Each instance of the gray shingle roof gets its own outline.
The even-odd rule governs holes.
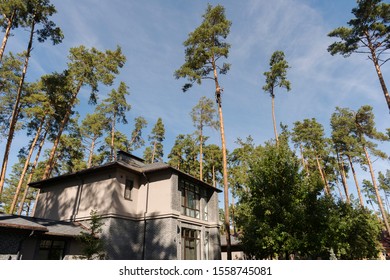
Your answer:
[[[81,224],[74,222],[67,222],[59,221],[37,218],[22,216],[5,214],[0,213],[0,228],[4,228],[21,229],[39,231],[46,235],[65,236],[74,237],[78,236],[82,232],[88,232]]]

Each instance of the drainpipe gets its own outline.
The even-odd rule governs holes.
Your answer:
[[[148,208],[149,192],[149,180],[145,173],[143,172],[142,174],[146,180],[147,186],[146,184],[147,189],[146,190],[146,194],[145,209],[143,217],[144,224],[143,233],[143,244],[142,255],[142,259],[145,260],[146,242],[146,228],[147,230],[146,216],[148,212]]]

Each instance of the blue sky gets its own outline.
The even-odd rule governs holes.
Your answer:
[[[186,80],[176,80],[172,74],[184,63],[184,50],[183,43],[187,37],[201,22],[207,3],[224,5],[228,19],[232,21],[231,32],[227,39],[231,46],[228,61],[232,66],[228,74],[220,77],[220,82],[224,90],[222,101],[228,150],[233,150],[238,137],[245,139],[250,134],[258,145],[272,138],[271,98],[262,89],[265,80],[262,72],[268,71],[268,60],[275,50],[283,50],[291,67],[287,76],[291,83],[291,91],[277,90],[276,95],[276,120],[292,128],[294,122],[309,118],[315,118],[323,124],[329,136],[329,120],[336,106],[347,107],[355,110],[366,104],[373,106],[378,129],[383,132],[390,124],[390,116],[372,62],[364,55],[353,55],[349,58],[329,55],[326,48],[335,40],[326,36],[334,28],[344,25],[352,17],[351,10],[356,4],[355,0],[277,0],[213,1],[147,0],[143,1],[127,0],[56,0],[51,2],[56,6],[58,13],[52,18],[66,35],[62,44],[53,46],[48,42],[42,44],[36,43],[33,51],[27,81],[33,81],[43,75],[55,71],[60,72],[66,68],[68,51],[72,47],[83,45],[100,49],[113,49],[119,44],[128,60],[112,88],[100,88],[100,100],[121,81],[126,82],[131,90],[128,100],[132,107],[128,114],[129,124],[121,130],[130,133],[134,117],[144,116],[150,125],[143,135],[147,136],[158,117],[162,118],[166,128],[165,157],[169,153],[177,134],[193,133],[194,129],[189,113],[203,95],[214,99],[213,82],[205,80],[201,86],[196,85],[188,92],[184,93],[180,90]],[[9,41],[8,50],[25,49],[28,37],[27,32],[18,31]],[[82,116],[94,109],[87,104],[88,88],[79,95],[81,101],[78,109]],[[19,147],[25,144],[25,135],[21,132],[15,139],[13,150],[15,155]],[[220,144],[219,131],[206,131],[210,138],[208,143]],[[389,168],[389,161],[375,161],[377,171]],[[382,70],[389,85],[389,62]],[[390,143],[380,145],[385,151],[390,152]],[[143,149],[134,153],[142,157]]]

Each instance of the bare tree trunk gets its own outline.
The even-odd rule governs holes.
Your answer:
[[[95,135],[94,138],[92,140],[91,144],[90,151],[88,159],[87,168],[90,168],[92,165],[92,160],[94,153],[95,142],[96,140]]]
[[[19,205],[18,211],[18,215],[22,215],[21,214],[23,210],[23,206],[27,197],[27,196],[29,189],[29,185],[28,185],[31,181],[35,170],[39,160],[40,154],[42,150],[48,131],[48,127],[47,127],[40,143],[39,146],[34,162],[30,171],[30,174],[27,181],[25,190],[22,198]],[[37,203],[33,204],[36,205],[36,204]],[[38,198],[38,193],[37,196]],[[28,216],[28,211],[27,214]]]
[[[221,97],[221,89],[218,82],[217,69],[215,64],[214,57],[212,62],[214,73],[214,78],[216,90],[215,93],[216,100],[218,107],[218,111],[220,126],[220,130],[222,146],[223,171],[224,195],[224,214],[225,222],[224,220],[227,246],[227,259],[230,260],[232,259],[231,245],[230,226],[229,204],[229,200],[228,191],[229,193],[228,184],[227,158],[224,126]]]
[[[44,124],[44,118],[41,122],[40,126],[37,131],[32,143],[22,171],[16,190],[14,196],[9,212],[12,215],[14,211],[17,203],[20,191],[22,187],[25,176],[29,167],[31,157],[35,148],[36,144],[37,143]]]
[[[200,145],[199,158],[199,163],[200,165],[199,178],[202,182],[203,180],[203,136],[202,127],[200,130],[200,142],[199,147]]]
[[[275,101],[275,97],[272,93],[271,98],[272,96],[272,112],[273,126],[274,130],[275,138],[277,144],[279,143],[277,129],[276,125],[275,108],[275,104],[274,99]]]
[[[341,157],[338,152],[336,152],[337,158],[338,163],[342,179],[342,182],[344,189],[346,197],[346,200],[347,204],[350,204],[350,200],[348,186],[346,178],[346,175],[344,167],[344,163]]]
[[[385,83],[381,70],[379,63],[378,58],[375,52],[375,49],[371,41],[369,34],[367,32],[366,36],[368,44],[368,48],[370,49],[371,55],[372,56],[371,59],[374,64],[379,81],[388,107],[390,112],[390,96]]]
[[[324,190],[326,195],[330,195],[330,189],[328,183],[326,179],[320,163],[319,160],[318,156],[316,154],[315,158],[316,157],[317,166],[321,176],[322,180],[324,184]]]
[[[383,206],[382,200],[379,193],[378,187],[376,181],[374,172],[370,158],[369,154],[368,153],[367,149],[364,144],[363,147],[367,161],[369,168],[372,181],[376,196],[377,197],[378,205],[380,209],[385,226],[388,233],[390,233],[390,227],[387,218],[386,213]]]
[[[14,9],[12,13],[10,19],[9,17],[7,25],[0,50],[0,63],[2,60],[5,49],[10,33],[16,13],[16,9]],[[6,18],[5,15],[4,18]]]
[[[354,179],[355,184],[357,189],[359,200],[361,206],[364,207],[363,197],[362,196],[358,180],[357,179],[356,173],[353,165],[351,157],[348,155],[347,155],[351,168]]]
[[[156,140],[153,145],[152,157],[151,162],[152,163],[154,163],[155,155],[156,151],[156,147],[157,143]]]
[[[26,54],[23,71],[19,81],[18,89],[14,107],[10,122],[10,126],[6,145],[3,160],[0,178],[0,195],[1,195],[3,188],[5,180],[6,171],[8,163],[8,159],[15,131],[16,125],[20,111],[20,105],[22,92],[24,81],[27,71],[30,55],[32,48],[33,38],[35,27],[35,21],[33,21],[31,25],[30,36]]]
[[[309,170],[304,157],[303,149],[301,144],[299,145],[300,149],[301,157],[303,167],[306,171],[308,175],[309,174]]]
[[[117,159],[117,157],[114,146],[115,134],[115,123],[116,115],[114,112],[113,120],[112,120],[111,137],[111,161],[116,161]]]

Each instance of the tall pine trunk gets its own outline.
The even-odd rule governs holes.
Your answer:
[[[275,110],[275,98],[274,94],[271,94],[272,100],[272,113],[273,125],[275,137],[275,139],[278,146],[279,141],[278,139],[278,135],[276,123]]]
[[[324,190],[326,195],[331,195],[330,193],[330,189],[327,181],[325,177],[325,175],[321,166],[319,159],[317,155],[315,155],[316,160],[317,164],[317,167],[320,174],[322,180],[324,184]]]
[[[39,139],[44,123],[44,119],[43,119],[37,131],[32,143],[31,144],[30,149],[23,168],[17,187],[14,196],[9,212],[12,215],[14,211],[19,197],[20,191],[22,187],[24,180],[26,174],[29,167],[30,161],[31,158],[36,145]]]
[[[390,233],[390,228],[385,210],[384,209],[381,197],[380,196],[378,188],[375,177],[374,171],[373,169],[371,160],[366,147],[363,144],[363,147],[365,154],[368,166],[369,166],[370,173],[374,189],[375,193],[378,203],[379,208],[382,215],[383,221],[385,225],[387,232]]]
[[[70,118],[71,113],[74,105],[76,101],[78,93],[80,90],[83,83],[84,82],[80,81],[77,87],[75,92],[73,93],[70,101],[69,102],[67,110],[60,124],[59,130],[56,137],[49,155],[49,158],[46,165],[44,174],[42,180],[47,179],[49,178],[54,167],[55,156],[58,145],[59,145],[60,139],[65,128]]]
[[[96,139],[95,135],[94,138],[93,138],[91,143],[89,156],[88,159],[87,168],[90,168],[92,165],[92,161],[94,153],[95,144],[96,140]]]
[[[354,167],[351,157],[348,155],[347,155],[350,165],[353,176],[357,191],[359,199],[360,204],[363,208],[364,206],[363,198],[362,196],[358,180],[357,179],[356,173]]]
[[[199,147],[200,145],[199,154],[199,168],[200,166],[199,174],[199,178],[202,182],[203,180],[203,130],[201,126],[200,131],[200,140]]]
[[[115,161],[117,160],[117,156],[114,148],[115,132],[115,124],[116,114],[114,113],[112,122],[111,133],[111,161]]]
[[[220,125],[220,130],[222,146],[223,173],[224,193],[224,217],[225,231],[227,246],[227,259],[230,260],[232,259],[231,245],[230,226],[229,202],[228,190],[228,181],[227,160],[227,156],[224,126],[222,107],[221,94],[221,89],[218,81],[217,68],[213,57],[212,65],[213,65],[214,78],[216,90],[215,95],[218,108],[218,112]]]
[[[345,194],[346,196],[346,200],[347,204],[350,204],[350,200],[348,184],[347,182],[345,168],[344,169],[344,164],[343,160],[341,156],[338,152],[336,152],[338,164],[339,165],[340,173],[342,178],[342,182],[344,189]]]
[[[0,175],[0,196],[3,189],[8,162],[9,155],[13,139],[15,133],[16,125],[19,115],[20,111],[22,92],[25,78],[27,71],[30,55],[32,48],[33,39],[35,27],[35,21],[33,20],[31,25],[29,42],[28,45],[22,74],[20,78],[15,102],[11,118],[10,123],[9,131],[5,148],[3,160],[2,167]]]
[[[11,31],[14,19],[16,15],[16,9],[14,9],[9,19],[8,18],[7,26],[5,30],[5,33],[3,38],[2,43],[0,50],[0,63],[2,60],[3,56],[6,46],[8,39],[10,35],[10,31]]]
[[[368,44],[368,48],[370,49],[371,55],[372,56],[371,59],[375,67],[378,78],[388,107],[388,108],[390,112],[390,96],[382,74],[378,58],[375,52],[375,48],[372,43],[372,42],[368,33],[367,32],[366,36]]]
[[[37,153],[35,157],[34,162],[30,171],[30,174],[27,181],[25,190],[24,191],[23,196],[19,204],[18,213],[20,216],[23,210],[23,206],[27,197],[29,189],[29,184],[32,180],[33,175],[39,160],[40,154],[43,148],[44,142],[45,144],[46,137],[48,133],[48,130],[49,122],[48,125],[45,130],[45,132],[39,145]],[[28,211],[27,214],[28,216]]]

